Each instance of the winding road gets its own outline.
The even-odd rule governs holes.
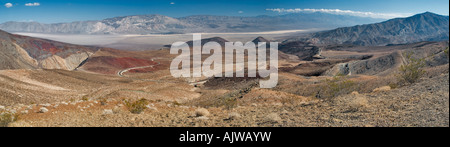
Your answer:
[[[170,83],[181,83],[178,81],[171,81],[159,80],[155,80],[141,79],[128,77],[123,74],[129,71],[136,69],[153,68],[153,67],[162,64],[158,61],[153,60],[155,59],[151,59],[151,61],[154,61],[158,64],[154,65],[144,66],[128,68],[126,69],[121,70],[116,74],[120,77],[123,77],[136,80],[147,81],[155,82]],[[188,82],[188,83],[192,85],[201,84],[202,84],[208,81],[208,79],[205,79],[200,81]]]
[[[129,68],[122,70],[118,72],[117,73],[118,76],[123,77],[125,76],[123,75],[124,73],[129,71],[131,70],[140,69],[149,68],[153,68],[153,67],[161,64],[160,62],[156,61],[157,64],[155,65],[144,66],[136,67]],[[151,61],[154,61],[154,59],[151,59]]]

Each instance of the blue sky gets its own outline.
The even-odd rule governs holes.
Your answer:
[[[404,17],[428,11],[444,15],[449,15],[449,0],[0,0],[0,23],[8,21],[33,21],[46,23],[67,22],[87,20],[99,20],[112,17],[120,16],[144,14],[157,14],[166,15],[172,17],[179,17],[191,15],[205,15],[249,16],[266,15],[277,15],[289,13],[308,12],[318,11],[343,15],[351,15],[369,17],[389,18],[396,17]]]

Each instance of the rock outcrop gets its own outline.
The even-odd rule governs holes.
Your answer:
[[[5,69],[57,69],[74,70],[82,63],[99,49],[95,47],[91,47],[81,46],[69,44],[53,41],[42,39],[23,36],[11,34],[4,32],[0,30],[0,70]]]
[[[312,45],[311,43],[299,41],[293,41],[291,42],[287,42],[280,45],[279,46],[279,50],[285,53],[292,54],[298,56],[300,60],[313,61],[311,60],[318,59],[322,59],[321,53],[322,49],[320,47]]]
[[[398,70],[398,67],[408,62],[408,59],[403,55],[412,53],[412,58],[419,59],[425,59],[425,65],[428,67],[433,67],[448,64],[449,60],[448,56],[446,55],[444,51],[449,45],[448,40],[443,42],[427,42],[417,43],[410,45],[404,45],[407,47],[411,47],[410,49],[398,50],[389,54],[382,56],[366,59],[359,60],[350,62],[342,63],[336,65],[332,68],[324,73],[322,74],[327,76],[344,75],[352,75],[356,74],[371,75],[386,75],[391,74]],[[403,46],[398,48],[404,48]]]
[[[364,74],[367,75],[386,75],[390,73],[394,70],[401,66],[403,63],[403,59],[400,51],[397,51],[385,56],[380,57],[367,60],[352,61],[352,62],[345,63],[341,63],[336,65],[331,69],[324,73],[323,75],[331,76],[340,75]]]

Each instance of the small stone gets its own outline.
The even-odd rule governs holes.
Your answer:
[[[42,106],[39,110],[40,113],[45,113],[49,111],[47,108],[43,107]]]
[[[154,106],[147,105],[146,108],[149,108],[147,109],[157,111],[157,108],[153,107]]]
[[[188,106],[180,106],[180,108],[186,109],[190,109],[189,108]]]
[[[22,113],[20,114],[28,114],[28,110],[24,110],[20,112]]]
[[[378,88],[377,88],[372,91],[375,92],[384,92],[392,90],[391,89],[391,87],[389,86],[383,86]]]
[[[44,107],[48,107],[52,105],[51,104],[47,104],[49,103],[45,104],[40,104]]]
[[[14,109],[13,110],[9,110],[9,112],[14,114],[18,111]]]
[[[113,109],[113,113],[116,114],[120,113],[122,110],[121,108],[117,107],[116,107]]]
[[[203,108],[200,108],[195,111],[195,116],[197,117],[206,116],[210,115],[209,111],[207,109]]]
[[[281,119],[279,115],[275,113],[272,113],[266,116],[266,120],[270,122],[277,122],[281,121]]]
[[[241,116],[239,113],[233,112],[229,114],[229,119],[234,120],[242,117]]]
[[[5,110],[5,106],[1,106],[0,104],[0,110]]]
[[[105,109],[103,112],[103,115],[109,115],[114,114],[113,110],[109,109]]]
[[[343,123],[343,120],[335,118],[332,118],[331,120],[336,123]]]
[[[279,107],[284,105],[281,103],[274,103],[273,106],[279,106]]]

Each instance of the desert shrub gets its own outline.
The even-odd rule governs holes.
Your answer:
[[[11,123],[17,121],[19,116],[18,114],[9,113],[5,112],[1,113],[0,114],[0,127],[7,127],[9,123]]]
[[[103,98],[99,99],[100,104],[103,106],[107,105],[108,103],[107,99],[106,98]]]
[[[396,83],[389,83],[389,85],[388,85],[391,89],[395,89],[398,88],[398,84]]]
[[[286,97],[281,99],[281,103],[284,105],[294,105],[295,103],[295,98],[290,97]]]
[[[359,94],[352,94],[354,95],[350,95],[344,98],[345,99],[340,101],[344,102],[346,106],[347,104],[347,110],[343,111],[346,112],[355,112],[362,111],[366,108],[369,107],[369,102],[366,96]]]
[[[234,108],[237,106],[238,102],[237,92],[235,91],[233,92],[231,92],[221,95],[207,94],[201,97],[197,100],[190,102],[194,105],[201,107],[209,108],[210,107],[224,107],[224,108],[229,110]]]
[[[448,58],[449,56],[449,47],[447,47],[444,51],[444,52],[447,56]]]
[[[422,69],[425,67],[425,60],[424,58],[420,59],[417,59],[411,56],[414,54],[411,52],[407,53],[404,53],[404,56],[407,62],[407,63],[403,65],[399,68],[398,79],[401,85],[407,84],[411,84],[417,82],[425,73],[426,72]]]
[[[89,97],[85,96],[83,96],[81,100],[84,101],[89,101]]]
[[[183,104],[177,101],[173,101],[172,104],[172,105],[177,106],[182,106]]]
[[[331,79],[327,79],[322,82],[326,83],[324,85],[319,87],[320,88],[316,96],[316,98],[333,98],[339,96],[339,95],[348,94],[354,91],[357,91],[357,87],[355,83],[347,78],[347,76],[337,75],[339,76],[335,76]]]
[[[150,103],[145,99],[141,99],[136,101],[124,100],[125,105],[131,113],[135,114],[139,114],[143,112],[147,107],[146,106]]]
[[[226,97],[228,98],[224,98],[223,101],[223,105],[226,109],[230,109],[229,110],[234,108],[236,107],[238,102],[236,98],[230,97]]]
[[[229,110],[234,108],[238,106],[239,100],[241,99],[248,93],[252,90],[252,88],[257,86],[258,85],[253,83],[253,84],[246,85],[246,87],[235,90],[231,90],[230,92],[222,93],[217,93],[216,91],[212,90],[202,90],[201,92],[202,96],[194,100],[187,103],[185,104],[192,105],[193,105],[206,108],[213,107],[222,107]]]

